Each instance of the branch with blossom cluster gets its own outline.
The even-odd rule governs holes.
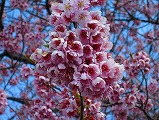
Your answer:
[[[29,119],[42,120],[40,119],[61,120],[79,119],[82,120],[102,120],[107,118],[121,120],[136,119],[134,120],[142,119],[159,120],[159,89],[158,78],[159,66],[158,47],[159,43],[158,38],[159,33],[158,24],[158,10],[159,6],[158,1],[152,0],[138,0],[133,1],[127,0],[66,0],[2,0],[1,4],[0,19],[0,97],[0,114],[10,119],[21,119],[25,120]]]
[[[50,17],[50,24],[54,26],[55,30],[50,32],[50,41],[48,44],[49,47],[44,50],[38,49],[31,55],[31,58],[36,61],[36,71],[41,74],[47,77],[54,82],[60,85],[64,85],[68,86],[71,90],[79,90],[83,96],[87,96],[99,98],[102,98],[107,89],[113,84],[121,79],[124,68],[123,65],[120,65],[114,61],[114,60],[106,50],[110,50],[112,48],[112,44],[109,40],[109,24],[107,24],[106,18],[101,16],[101,13],[98,11],[88,11],[90,8],[90,1],[66,1],[62,3],[57,3],[52,5],[52,14]],[[74,29],[68,29],[71,23],[77,24]]]
[[[100,99],[104,98],[109,94],[107,90],[115,83],[119,81],[122,77],[122,74],[124,70],[124,66],[119,64],[114,61],[113,57],[111,57],[110,53],[106,52],[112,48],[112,44],[109,40],[109,25],[107,22],[106,18],[101,16],[101,11],[89,11],[92,3],[88,0],[87,1],[81,0],[76,1],[72,0],[70,1],[68,0],[61,3],[52,4],[51,11],[52,9],[52,13],[49,19],[51,25],[55,27],[55,31],[50,31],[50,41],[48,44],[49,47],[44,50],[38,49],[30,56],[36,63],[36,72],[42,76],[47,77],[48,81],[53,82],[59,85],[63,85],[68,87],[73,91],[79,91],[83,97],[95,98],[100,100]],[[71,29],[68,27],[71,26]]]

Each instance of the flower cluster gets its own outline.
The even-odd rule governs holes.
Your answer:
[[[119,103],[123,101],[123,98],[120,96],[124,95],[122,94],[125,93],[125,88],[124,88],[118,84],[115,84],[106,91],[110,91],[109,96],[108,96],[110,103]],[[110,90],[110,89],[111,89],[112,90]]]
[[[31,49],[27,49],[26,53],[27,52],[29,54],[30,54],[36,50],[34,49],[42,45],[43,43],[42,39],[43,39],[47,36],[44,34],[40,32],[42,31],[38,31],[38,28],[36,33],[29,32],[25,34],[24,38],[25,42],[24,40],[25,44],[26,45]]]
[[[8,105],[7,101],[7,97],[6,93],[2,90],[0,88],[0,114],[3,114],[5,111],[6,106]]]
[[[137,89],[138,85],[132,85],[132,83],[128,81],[125,81],[120,84],[118,84],[112,87],[113,89],[113,90],[109,96],[109,99],[110,105],[114,105],[113,106],[111,109],[113,112],[117,120],[122,120],[120,119],[127,120],[130,113],[133,116],[139,116],[143,119],[145,119],[145,117],[143,113],[140,109],[144,109],[148,112],[151,111],[154,104],[152,100],[152,96],[148,98],[146,94],[139,92],[141,91]],[[151,82],[148,88],[150,88],[151,84],[152,85]],[[143,88],[142,91],[145,91],[145,88]],[[155,86],[154,91],[156,88]],[[129,89],[130,88],[132,89]],[[128,93],[130,94],[127,94]],[[155,97],[156,99],[156,96]]]
[[[0,69],[1,67],[0,73],[0,77],[1,75],[4,76],[8,76],[9,74],[8,70],[4,68],[7,68],[7,65],[4,63],[0,63]]]
[[[29,6],[27,1],[29,0],[19,0],[21,1],[17,0],[10,0],[12,8],[13,7],[14,8],[18,8],[22,10],[26,10]]]
[[[17,76],[14,78],[10,79],[9,84],[12,86],[16,86],[19,82],[19,80]]]
[[[30,117],[33,119],[37,120],[42,119],[61,120],[69,120],[73,118],[74,119],[78,119],[80,116],[81,109],[79,108],[81,107],[80,96],[78,92],[72,93],[71,92],[72,96],[68,95],[71,93],[67,90],[69,89],[64,88],[64,90],[62,90],[56,94],[55,93],[53,98],[45,98],[45,100],[37,98],[31,101],[29,101],[27,107],[26,105],[22,105],[20,110],[18,112],[19,117],[22,119]],[[83,99],[84,105],[84,118],[88,120],[104,120],[105,115],[100,111],[100,107],[101,103],[94,100],[88,99],[89,98],[85,98]]]
[[[55,92],[56,93],[53,88],[54,88],[55,84],[51,82],[48,78],[44,77],[45,76],[36,75],[36,72],[35,74],[34,87],[36,92],[41,98],[46,99],[50,98],[50,96],[55,96]]]
[[[3,47],[9,52],[19,53],[21,51],[25,48],[25,51],[22,51],[29,55],[34,51],[35,51],[35,48],[40,47],[43,43],[42,38],[43,40],[46,36],[44,32],[43,34],[40,30],[39,25],[35,25],[34,29],[32,23],[26,22],[22,20],[23,21],[19,22],[16,21],[9,25],[1,32],[0,33],[0,38],[4,41],[0,41],[3,43]],[[23,45],[20,44],[24,43],[23,44]],[[32,32],[33,31],[35,32]]]
[[[116,82],[122,78],[122,74],[124,70],[123,65],[116,63],[109,53],[106,52],[106,50],[110,50],[112,48],[112,44],[109,40],[109,24],[107,24],[106,18],[101,16],[101,12],[97,11],[93,11],[89,12],[90,5],[90,1],[78,0],[78,2],[75,0],[68,0],[61,3],[57,3],[52,5],[52,14],[50,17],[50,24],[54,26],[55,30],[50,32],[50,41],[48,44],[49,47],[45,50],[38,49],[32,54],[31,58],[37,62],[36,67],[37,72],[45,76],[46,76],[54,82],[60,85],[64,85],[68,86],[73,90],[77,90],[81,91],[82,96],[88,96],[88,95],[92,97],[101,98],[104,92],[106,92],[106,88],[110,86],[115,82]],[[73,29],[68,29],[69,25],[75,28]]]
[[[20,75],[22,78],[23,79],[27,80],[29,76],[33,74],[33,70],[25,64],[23,64],[20,70]]]
[[[127,120],[127,117],[129,113],[127,112],[129,112],[126,105],[122,104],[124,105],[114,106],[113,105],[112,110],[114,110],[114,114],[117,120]]]
[[[22,111],[20,110],[18,113],[21,119],[22,117],[23,119],[28,117],[29,115],[32,119],[36,120],[45,119],[56,120],[55,115],[52,111],[52,109],[54,106],[54,102],[48,100],[47,103],[46,103],[39,99],[34,99],[36,100],[32,100],[29,104],[28,106],[23,105],[21,109],[24,110]]]
[[[144,73],[145,73],[149,71],[150,69],[150,60],[149,55],[145,52],[143,51],[139,51],[141,52],[137,52],[134,56],[133,55],[130,61],[124,61],[124,65],[126,70],[131,77],[135,77],[141,69]]]
[[[148,91],[149,89],[150,93],[156,93],[159,89],[158,81],[154,79],[150,79],[150,82],[148,86]]]
[[[94,102],[94,100],[86,99],[86,103],[85,101],[86,104],[85,104],[87,107],[84,112],[85,112],[86,116],[86,118],[85,116],[86,120],[88,119],[89,120],[105,120],[105,114],[101,112],[101,102]]]
[[[71,97],[69,96],[68,91],[69,90],[65,89],[60,93],[60,97],[59,104],[58,103],[57,108],[61,114],[61,116],[69,116],[67,117],[72,118],[76,116],[77,118],[80,117],[81,109],[80,110],[81,106],[81,102],[79,101],[81,101],[80,94],[78,92],[74,92],[70,93],[73,95]],[[84,99],[83,97],[84,111],[84,118],[90,120],[88,119],[93,120],[104,120],[105,115],[100,111],[101,109],[101,102],[95,101],[97,100],[90,99],[86,97]]]

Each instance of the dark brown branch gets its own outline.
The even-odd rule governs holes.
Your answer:
[[[148,102],[149,97],[148,99],[149,96],[148,89],[147,81],[143,72],[141,70],[142,74],[142,75],[145,81],[145,86],[146,84],[145,88],[146,92],[146,99],[144,108],[145,110]]]
[[[80,120],[84,120],[84,107],[83,98],[80,93]]]
[[[2,0],[0,13],[0,31],[2,31],[4,27],[3,24],[2,20],[3,16],[4,9],[5,1],[6,0]]]
[[[51,15],[51,13],[49,5],[49,0],[46,0],[46,9],[49,15]]]
[[[23,63],[35,65],[35,63],[34,62],[23,55],[19,54],[12,54],[5,50],[1,55],[0,53],[0,59],[1,59],[5,56],[6,56],[12,59],[23,62]]]
[[[32,101],[28,99],[19,98],[11,97],[7,97],[8,100],[10,100],[21,103],[22,104],[29,105],[29,101]]]
[[[114,103],[110,104],[112,103],[108,104],[104,104],[100,106],[102,107],[106,107],[104,108],[111,107],[118,105],[122,105],[122,103],[120,103],[116,102],[118,103]]]
[[[9,120],[13,120],[15,117],[15,113],[11,118],[7,119]]]

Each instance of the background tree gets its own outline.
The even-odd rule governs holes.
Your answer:
[[[0,19],[0,97],[0,117],[4,119],[35,119],[37,120],[47,118],[53,120],[79,119],[94,120],[104,119],[110,117],[113,119],[133,119],[142,119],[155,120],[159,119],[159,54],[159,1],[155,0],[103,0],[18,0],[1,0]]]

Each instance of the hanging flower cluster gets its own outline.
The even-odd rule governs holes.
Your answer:
[[[126,61],[128,60],[124,61],[125,68],[128,73],[131,77],[135,77],[141,69],[144,73],[147,73],[150,69],[150,60],[149,56],[146,52],[142,51],[139,51],[141,52],[137,52],[134,56],[133,55],[131,61]]]
[[[48,44],[49,47],[45,50],[38,49],[32,54],[31,58],[37,63],[36,68],[37,72],[47,77],[51,80],[57,84],[62,85],[68,86],[71,90],[77,90],[81,92],[82,96],[88,96],[92,97],[101,98],[104,92],[105,93],[107,88],[122,78],[122,74],[124,70],[123,65],[116,63],[109,53],[105,51],[112,49],[112,44],[109,40],[109,24],[107,24],[106,18],[101,16],[101,11],[89,11],[90,7],[90,0],[67,0],[62,3],[56,3],[52,5],[52,14],[50,17],[50,23],[55,29],[50,32],[50,41]]]

